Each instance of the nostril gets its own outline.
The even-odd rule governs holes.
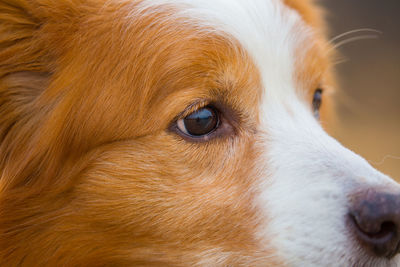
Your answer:
[[[356,216],[352,215],[350,215],[351,218],[358,231],[363,234],[366,238],[373,239],[384,239],[389,237],[397,232],[397,228],[396,226],[393,222],[387,221],[386,221],[379,225],[380,224],[363,224]]]
[[[364,194],[358,194],[352,197],[352,208],[349,214],[351,227],[361,245],[374,256],[390,258],[394,257],[400,250],[400,195],[395,195],[377,191],[368,191]]]
[[[397,233],[397,227],[394,223],[389,221],[386,221],[381,224],[379,231],[375,233],[371,233],[365,232],[365,234],[371,238],[376,239],[381,239],[390,238],[392,235]]]
[[[396,224],[392,222],[388,221],[383,222],[379,227],[375,228],[375,227],[368,229],[364,229],[353,215],[350,215],[351,220],[356,232],[357,237],[362,244],[370,251],[375,255],[381,257],[392,258],[399,252],[400,248],[400,239],[398,233],[398,228]],[[374,228],[378,230],[372,230]]]

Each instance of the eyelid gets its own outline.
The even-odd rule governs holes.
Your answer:
[[[202,99],[194,102],[185,108],[185,110],[180,113],[176,118],[176,121],[180,120],[188,116],[198,110],[205,107],[210,104],[210,101]]]

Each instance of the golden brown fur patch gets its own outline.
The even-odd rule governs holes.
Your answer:
[[[61,263],[70,266],[123,265],[171,265],[178,266],[207,265],[275,265],[281,262],[271,256],[275,251],[261,249],[253,233],[259,223],[255,208],[251,203],[258,186],[253,163],[259,152],[253,141],[261,92],[260,77],[252,61],[240,45],[217,34],[185,24],[178,19],[172,21],[167,18],[174,12],[173,7],[150,13],[134,13],[138,2],[96,1],[7,0],[0,2],[0,234],[0,264],[6,266],[55,266]],[[236,124],[231,135],[200,144],[189,143],[168,130],[169,125],[187,106],[200,99],[219,103],[236,111]],[[314,26],[314,17],[307,12],[303,16]],[[314,77],[315,67],[310,62],[309,75]],[[257,93],[249,94],[250,88]]]

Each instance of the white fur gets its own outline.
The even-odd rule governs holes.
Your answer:
[[[263,125],[268,139],[263,141],[266,153],[264,165],[267,171],[260,201],[266,208],[268,213],[268,228],[260,233],[265,239],[271,240],[271,233],[280,258],[285,258],[289,266],[391,266],[388,260],[371,260],[358,246],[346,226],[346,217],[348,213],[348,196],[352,191],[361,187],[382,185],[391,183],[390,179],[372,168],[365,160],[343,147],[336,141],[327,135],[316,122],[311,113],[300,101],[286,101],[296,113],[292,117],[285,109],[271,103],[268,99],[264,99],[263,109],[264,115]],[[392,261],[392,267],[397,265]]]
[[[277,256],[290,266],[396,266],[395,261],[379,260],[371,260],[358,246],[346,227],[345,221],[348,210],[348,195],[360,185],[370,186],[394,183],[389,178],[375,170],[362,158],[343,147],[324,132],[310,110],[310,103],[306,103],[298,93],[299,89],[294,79],[295,56],[295,51],[306,51],[305,40],[312,37],[312,32],[304,23],[296,12],[284,6],[280,1],[272,0],[149,0],[142,3],[144,9],[164,4],[171,4],[181,9],[176,16],[188,18],[188,21],[213,29],[236,39],[249,53],[258,67],[265,90],[260,108],[261,121],[257,143],[265,148],[264,158],[259,161],[260,174],[263,178],[261,193],[254,204],[261,208],[260,214],[266,221],[265,225],[258,230],[259,237],[266,244],[274,246]]]

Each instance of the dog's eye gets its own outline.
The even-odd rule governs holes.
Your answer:
[[[200,137],[208,134],[214,131],[218,126],[219,122],[219,118],[218,113],[214,108],[210,106],[205,107],[200,109],[192,113],[184,118],[177,121],[177,126],[180,131],[189,136],[194,137]]]
[[[319,89],[316,89],[313,96],[312,105],[314,115],[318,120],[320,116],[319,112],[322,102],[322,89],[318,88]]]

